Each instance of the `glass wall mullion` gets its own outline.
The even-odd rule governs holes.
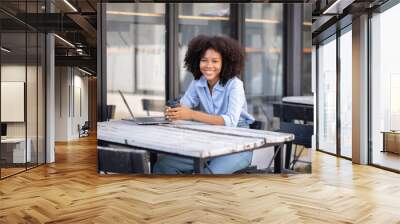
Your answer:
[[[25,74],[24,101],[24,113],[25,133],[25,169],[26,171],[28,167],[27,163],[28,159],[28,146],[27,137],[28,131],[27,126],[27,94],[28,66],[28,26],[26,22],[25,24]],[[27,0],[25,3],[25,21],[27,21]]]
[[[315,131],[316,133],[315,142],[316,140],[315,145],[316,150],[319,150],[319,114],[318,110],[319,106],[319,84],[319,62],[318,64],[319,58],[319,44],[317,44],[315,48],[315,52],[316,56],[315,58],[316,64],[315,70],[316,76],[315,74],[316,79],[315,81],[315,85],[316,93],[315,91],[316,97],[315,95],[316,101],[316,103],[315,108],[316,106],[315,115]]]
[[[169,100],[178,97],[179,93],[179,80],[177,63],[178,59],[178,53],[177,49],[178,44],[177,39],[178,41],[178,34],[177,30],[178,24],[177,25],[178,15],[178,8],[176,3],[165,3],[165,13],[166,35],[166,46],[165,57],[166,61],[165,86],[166,100]]]
[[[39,136],[38,138],[39,132],[39,90],[39,77],[38,79],[39,73],[39,36],[37,31],[36,33],[36,75],[36,137],[36,164],[33,166],[38,166],[39,162]]]
[[[368,30],[367,34],[368,42],[368,51],[367,55],[368,59],[368,73],[367,77],[368,81],[367,80],[368,86],[368,101],[367,99],[368,104],[367,109],[368,107],[368,126],[367,124],[368,130],[368,153],[367,158],[368,164],[372,164],[373,162],[373,151],[372,138],[373,140],[372,131],[372,96],[371,98],[372,92],[372,87],[371,83],[372,77],[372,28],[372,12],[368,12]]]
[[[1,103],[1,93],[2,87],[1,89],[2,75],[2,53],[0,50],[0,125],[2,125],[1,110],[2,110]],[[2,169],[3,165],[2,158],[2,144],[0,144],[0,181],[2,178]],[[1,29],[2,27],[2,23],[0,23],[0,47],[2,47],[2,33]]]
[[[36,32],[36,54],[37,52],[36,59],[36,165],[34,166],[38,166],[39,164],[39,34],[40,33]],[[37,0],[36,5],[36,13],[39,14],[39,1]]]
[[[341,157],[341,123],[340,104],[341,100],[340,93],[341,88],[340,87],[341,75],[340,54],[340,41],[341,31],[338,29],[336,32],[336,152],[337,156]]]

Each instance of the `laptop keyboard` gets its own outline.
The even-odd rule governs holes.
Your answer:
[[[136,118],[135,121],[140,122],[161,122],[166,121],[165,117],[138,117],[140,118]]]

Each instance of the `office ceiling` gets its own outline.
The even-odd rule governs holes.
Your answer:
[[[61,65],[80,66],[89,70],[95,73],[96,69],[96,60],[97,56],[96,52],[97,38],[96,32],[97,24],[97,3],[104,2],[140,2],[131,0],[49,0],[46,7],[45,0],[36,0],[32,1],[20,0],[0,0],[0,23],[2,32],[17,33],[26,30],[37,30],[41,32],[55,32],[59,37],[55,38],[56,50],[56,65]],[[312,32],[313,40],[325,32],[340,20],[347,16],[351,23],[351,17],[365,11],[378,7],[388,0],[279,0],[271,0],[267,2],[275,2],[298,3],[300,2],[312,4]],[[13,39],[11,34],[7,34],[7,38]],[[155,2],[151,1],[143,0],[142,2]],[[23,47],[23,42],[19,44]],[[248,1],[251,2],[260,2],[258,1]],[[16,41],[20,39],[15,38]]]
[[[97,3],[102,0],[52,0],[46,5],[44,0],[24,1],[19,0],[0,0],[0,22],[1,28],[4,38],[8,38],[8,44],[13,50],[8,56],[12,54],[16,57],[26,54],[24,51],[24,40],[21,40],[19,33],[27,31],[51,32],[56,34],[55,43],[56,65],[65,66],[78,66],[89,71],[94,74],[96,73],[96,60],[97,56],[96,52],[97,38],[96,32],[97,20],[97,13],[96,11]],[[28,59],[31,51],[36,47],[35,46],[27,44]]]
[[[312,36],[314,44],[328,36],[332,35],[337,29],[341,29],[348,25],[352,23],[352,18],[366,12],[371,11],[377,8],[387,2],[389,0],[312,0],[313,7],[312,28]]]

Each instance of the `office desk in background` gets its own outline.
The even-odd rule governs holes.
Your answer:
[[[1,139],[1,158],[3,162],[1,163],[6,164],[23,164],[26,162],[30,162],[31,160],[31,148],[32,142],[30,138],[25,139],[25,138],[6,137],[6,138]],[[26,153],[25,152],[25,142],[27,142]]]
[[[400,154],[400,131],[384,131],[380,133],[384,134],[383,135],[383,148],[382,152],[389,152],[393,153]]]
[[[194,173],[203,173],[205,163],[212,158],[241,152],[254,150],[273,146],[275,151],[274,162],[274,169],[275,173],[279,173],[283,172],[284,159],[281,155],[285,144],[291,143],[295,137],[291,134],[274,132],[242,128],[235,128],[224,126],[208,125],[195,122],[180,121],[165,125],[137,125],[129,121],[112,121],[98,123],[97,136],[100,145],[115,144],[131,147],[134,149],[146,150],[153,153],[158,153],[167,154],[194,159]]]

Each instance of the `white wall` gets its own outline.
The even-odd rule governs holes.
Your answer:
[[[67,141],[79,138],[78,128],[78,124],[83,125],[88,119],[88,78],[77,69],[70,67],[56,67],[55,100],[55,141]]]
[[[13,81],[26,82],[25,78],[26,74],[26,68],[30,75],[35,68],[31,66],[25,67],[25,65],[2,65],[1,70],[1,81]],[[25,122],[7,122],[7,137],[25,137]],[[33,101],[33,100],[29,98],[36,97],[36,89],[28,88],[27,97],[28,97],[27,102],[29,103]],[[27,113],[27,117],[30,123],[33,119],[32,115],[36,116],[36,114]],[[9,108],[1,108],[1,110],[6,110]],[[28,125],[28,128],[33,127],[33,125]],[[33,90],[35,92],[30,92],[29,90]],[[32,84],[36,85],[36,82]]]
[[[74,102],[70,104],[73,105],[72,112],[72,116],[71,125],[72,129],[71,131],[71,135],[75,138],[79,137],[78,128],[78,123],[81,127],[83,125],[85,121],[88,121],[88,104],[89,106],[88,99],[88,76],[82,77],[79,72],[79,75],[76,75],[76,69],[75,71],[73,87],[74,85],[74,96],[72,96],[74,100]]]

